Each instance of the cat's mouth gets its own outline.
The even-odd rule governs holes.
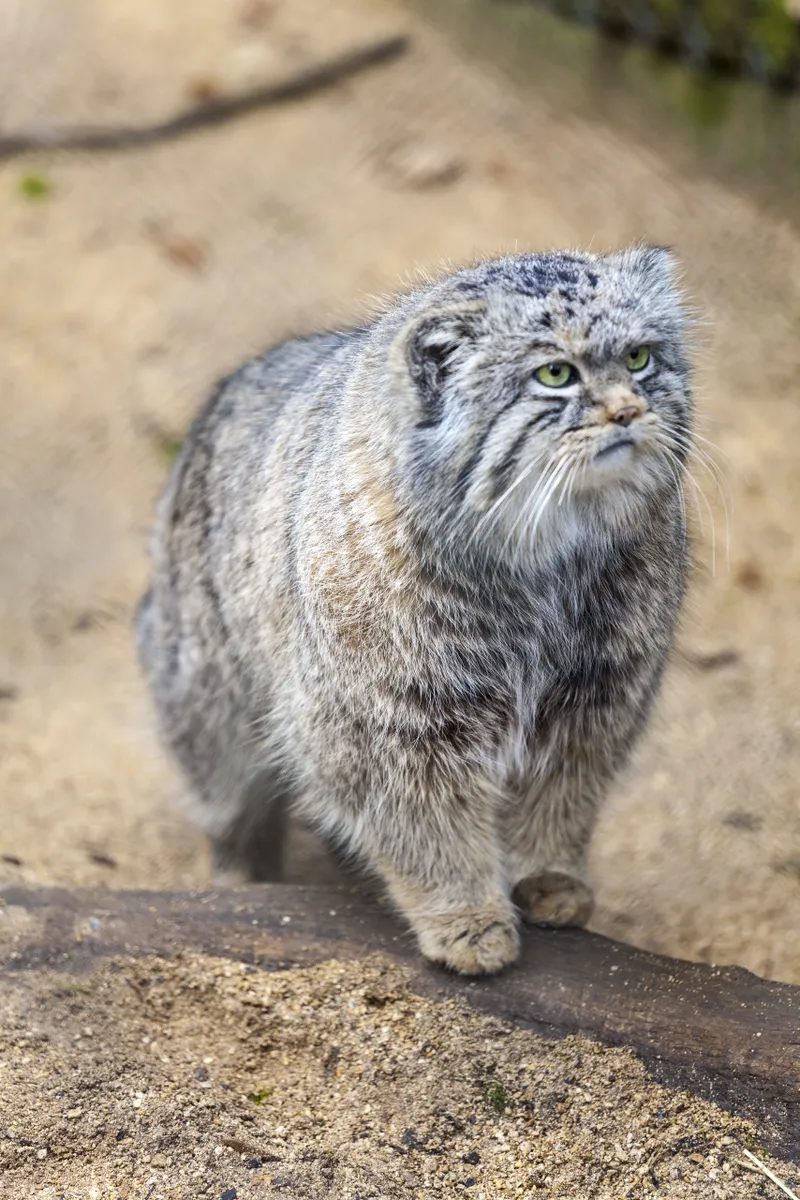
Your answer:
[[[594,461],[608,461],[617,457],[627,457],[634,447],[635,443],[634,438],[627,436],[622,436],[603,446],[595,452]]]

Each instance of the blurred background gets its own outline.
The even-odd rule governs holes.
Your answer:
[[[132,651],[130,620],[147,575],[147,536],[156,499],[193,413],[216,378],[284,336],[359,318],[417,271],[506,251],[572,246],[604,250],[640,237],[676,247],[698,312],[698,432],[716,467],[694,469],[695,568],[678,647],[657,714],[631,771],[616,789],[598,830],[592,857],[599,931],[669,954],[744,965],[761,974],[800,983],[800,362],[800,54],[795,0],[569,0],[548,4],[521,0],[150,0],[1,0],[0,22],[0,882],[180,889],[209,885],[208,849],[181,812],[181,782],[159,748]],[[280,80],[398,33],[409,37],[406,53],[304,98],[123,152],[46,149],[12,156],[10,135],[51,136],[74,124],[149,124],[189,106]],[[291,866],[292,878],[328,878],[299,834]]]

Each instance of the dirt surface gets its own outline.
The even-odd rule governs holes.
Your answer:
[[[695,572],[678,655],[645,745],[602,819],[593,854],[598,929],[663,952],[745,965],[762,974],[800,983],[800,807],[800,643],[797,605],[800,418],[797,337],[800,327],[800,237],[741,197],[706,179],[681,175],[658,150],[555,110],[530,91],[517,91],[390,0],[196,0],[191,9],[173,0],[34,0],[2,9],[3,124],[10,129],[45,119],[143,120],[162,116],[198,94],[282,76],[324,55],[403,29],[415,39],[410,56],[326,95],[163,146],[121,155],[37,157],[0,165],[0,409],[3,427],[0,500],[0,880],[159,888],[197,887],[209,881],[207,849],[180,812],[180,782],[158,747],[131,649],[130,619],[147,574],[146,535],[174,446],[213,380],[283,335],[357,317],[416,269],[510,249],[571,245],[607,247],[641,236],[677,247],[699,310],[699,433],[720,445],[731,512],[730,568],[725,561],[725,517],[707,472],[694,471],[711,502],[717,528],[716,576],[704,500]]]
[[[21,976],[4,998],[0,1047],[0,1161],[5,1195],[20,1200],[163,1200],[256,1200],[276,1196],[370,1200],[469,1196],[477,1200],[506,1196],[615,1199],[648,1197],[744,1200],[780,1193],[742,1152],[749,1148],[782,1179],[796,1185],[798,1170],[771,1160],[758,1146],[758,1131],[699,1100],[657,1085],[628,1051],[603,1049],[579,1037],[553,1043],[470,1011],[459,1002],[432,1003],[409,992],[403,970],[379,957],[267,975],[243,964],[189,955],[176,960],[112,961],[89,977]]]

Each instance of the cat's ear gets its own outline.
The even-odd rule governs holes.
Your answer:
[[[625,249],[610,253],[607,257],[609,262],[619,268],[626,274],[637,276],[656,288],[673,289],[681,273],[679,261],[672,248],[644,243],[635,243]]]
[[[681,274],[680,265],[676,255],[670,247],[650,245],[643,245],[637,248],[640,268],[654,283],[668,289],[672,289],[678,283]]]
[[[411,390],[417,402],[420,421],[430,425],[438,424],[443,414],[443,400],[445,387],[451,374],[464,359],[465,353],[474,345],[480,331],[485,305],[468,302],[457,307],[440,309],[426,313],[408,324],[399,334],[393,349],[393,363],[395,371]]]

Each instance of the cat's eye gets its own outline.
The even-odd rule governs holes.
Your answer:
[[[552,388],[563,388],[574,382],[578,377],[575,369],[571,364],[564,362],[553,362],[539,368],[534,373],[534,378],[545,387]]]
[[[651,354],[650,347],[645,344],[633,347],[626,356],[626,365],[629,371],[636,372],[643,370],[651,360]]]

